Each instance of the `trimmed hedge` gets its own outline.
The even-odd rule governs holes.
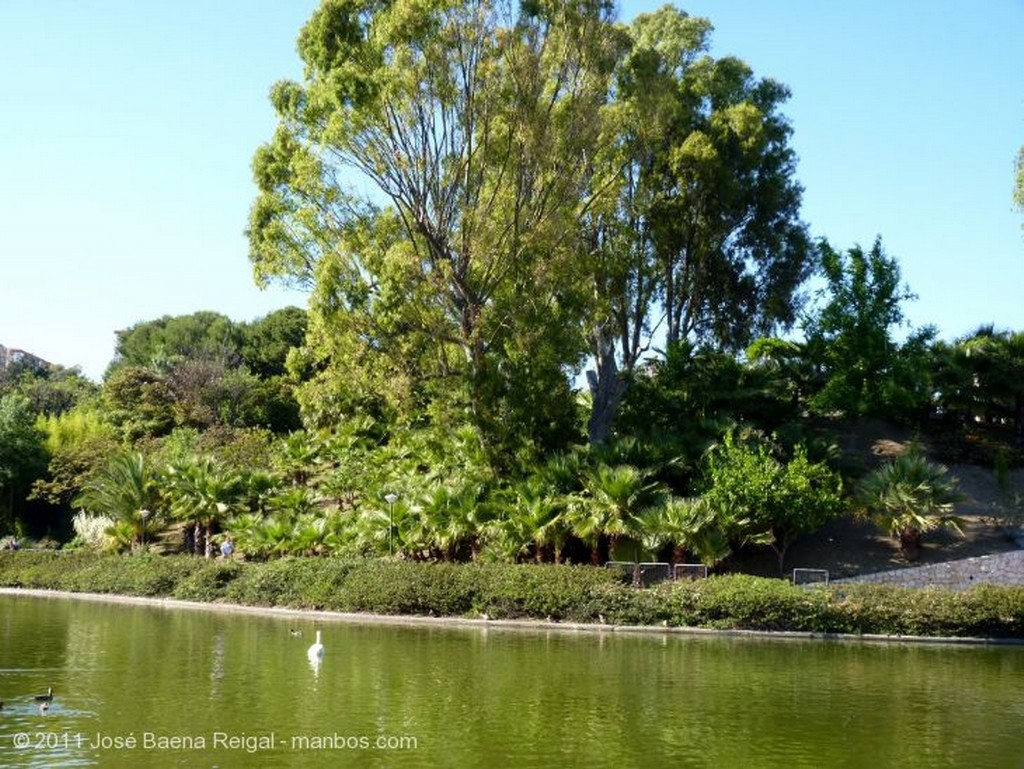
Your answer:
[[[966,592],[869,584],[797,587],[785,581],[742,575],[729,575],[638,590],[622,584],[615,572],[582,566],[421,563],[372,559],[286,558],[263,563],[201,559],[189,556],[131,556],[76,552],[19,552],[0,552],[0,585],[19,587],[169,597],[196,601],[387,614],[527,618],[626,625],[655,625],[754,630],[951,637],[1024,638],[1024,588],[979,585]]]

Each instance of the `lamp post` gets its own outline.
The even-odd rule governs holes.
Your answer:
[[[393,493],[388,493],[384,497],[389,506],[389,555],[393,555],[393,511],[394,503],[398,500],[398,496]]]
[[[147,509],[142,509],[139,511],[141,523],[141,548],[144,552],[145,548],[146,521],[151,512]]]

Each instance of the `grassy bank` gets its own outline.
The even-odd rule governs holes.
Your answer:
[[[882,585],[853,585],[801,588],[780,580],[733,575],[638,590],[619,583],[614,574],[597,568],[554,566],[418,563],[396,561],[288,558],[264,563],[211,561],[185,556],[132,556],[25,551],[0,554],[0,586],[118,594],[249,605],[388,614],[548,619],[558,621],[829,633],[1024,638],[1024,588],[980,586],[966,592],[909,589]]]

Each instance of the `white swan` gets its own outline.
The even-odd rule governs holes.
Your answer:
[[[307,649],[307,656],[311,662],[318,663],[322,660],[324,653],[324,647],[321,641],[321,630],[316,630],[316,641]]]

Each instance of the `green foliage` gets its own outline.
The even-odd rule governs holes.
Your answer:
[[[102,393],[103,403],[108,419],[118,427],[126,441],[133,441],[141,438],[166,435],[174,425],[174,397],[165,376],[151,369],[133,365],[117,367],[105,380]]]
[[[73,498],[79,494],[90,476],[99,471],[118,450],[117,431],[106,419],[103,412],[95,406],[81,406],[58,415],[42,415],[36,419],[36,426],[45,436],[45,446],[49,459],[46,477],[37,479],[33,484],[29,499],[38,499],[55,506],[68,507]]]
[[[287,361],[291,350],[301,347],[304,342],[308,321],[306,311],[295,307],[287,307],[270,313],[262,318],[241,326],[241,357],[250,372],[263,379],[282,376],[287,373]]]
[[[237,326],[226,316],[216,312],[203,311],[181,316],[164,316],[158,320],[140,322],[125,330],[118,331],[114,359],[107,370],[107,379],[121,367],[135,367],[160,369],[180,360],[220,360],[224,362],[237,361],[241,335]]]
[[[170,558],[145,554],[128,556],[124,555],[105,555],[81,550],[73,552],[37,552],[22,551],[13,555],[17,558],[0,558],[0,576],[4,585],[29,588],[41,588],[79,592],[92,592],[144,596],[169,596],[177,583],[192,574],[201,563],[198,559]]]
[[[168,316],[139,324],[118,334],[118,348],[104,384],[104,397],[112,419],[121,427],[127,440],[164,435],[173,426],[192,426],[204,429],[214,426],[262,426],[281,433],[299,426],[298,406],[291,382],[284,377],[288,353],[302,342],[306,325],[306,313],[296,308],[287,308],[247,324],[236,324],[218,313],[200,312],[185,316]]]
[[[15,392],[0,396],[0,533],[14,532],[16,521],[21,519],[24,512],[22,503],[31,484],[44,473],[46,462],[43,433],[35,426],[36,418],[28,398]]]
[[[591,562],[596,565],[602,560],[598,550],[601,537],[610,537],[613,548],[619,537],[629,537],[637,548],[646,531],[647,516],[665,503],[666,491],[662,485],[650,479],[649,474],[631,465],[610,466],[600,462],[584,471],[582,479],[583,490],[570,509],[570,522],[574,532],[592,549]]]
[[[1024,588],[981,585],[963,592],[863,584],[808,588],[782,581],[746,576],[726,576],[660,585],[651,589],[634,589],[617,583],[613,572],[588,567],[430,564],[387,560],[287,558],[261,563],[170,557],[107,555],[85,552],[0,552],[0,585],[230,602],[249,605],[397,614],[543,619],[595,623],[830,633],[1017,638],[1024,636]]]
[[[203,562],[175,584],[171,594],[175,599],[202,602],[210,602],[224,600],[227,596],[229,586],[241,575],[243,568],[239,562],[231,560],[216,560]]]
[[[114,521],[115,529],[111,534],[122,538],[125,545],[141,544],[145,535],[158,533],[164,525],[162,510],[160,489],[156,472],[152,464],[143,454],[122,452],[113,456],[100,472],[91,477],[73,503],[90,514],[109,517]]]
[[[202,529],[201,536],[194,536],[193,545],[195,553],[201,552],[209,559],[212,555],[212,536],[216,527],[234,512],[241,512],[245,495],[245,480],[242,476],[220,466],[212,458],[191,456],[186,462],[168,467],[165,476],[166,483],[161,486],[169,503],[171,514],[177,519],[195,527],[195,531]]]
[[[997,427],[1008,422],[1013,425],[1013,437],[1016,448],[1024,447],[1024,332],[997,331],[993,326],[982,326],[970,335],[950,345],[940,345],[936,353],[936,385],[939,391],[939,402],[947,414],[979,424]]]
[[[982,584],[964,592],[935,589],[909,589],[892,586],[863,584],[845,586],[832,592],[836,613],[840,615],[849,632],[935,636],[995,637],[1020,638],[1024,629],[1024,590]]]
[[[663,360],[656,360],[645,366],[632,381],[626,394],[618,424],[618,434],[626,436],[634,436],[651,451],[651,464],[673,460],[673,466],[666,469],[676,492],[689,492],[690,474],[678,471],[696,466],[705,450],[716,441],[729,426],[736,423],[747,424],[767,432],[773,432],[798,417],[797,405],[785,382],[775,369],[760,363],[745,365],[730,354],[683,342],[669,346]]]
[[[867,253],[858,245],[843,254],[834,250],[824,241],[821,245],[821,269],[828,286],[822,292],[825,301],[806,328],[809,359],[822,373],[822,385],[809,401],[816,413],[828,414],[838,412],[848,417],[870,415],[908,418],[919,417],[931,401],[927,348],[935,334],[932,327],[917,331],[901,346],[893,339],[893,330],[903,324],[902,302],[916,298],[902,283],[898,261],[886,255],[879,237]]]
[[[78,368],[66,368],[52,363],[44,366],[18,361],[0,369],[0,396],[17,391],[29,400],[31,410],[39,415],[55,416],[71,410],[80,405],[85,405],[95,400],[99,390],[98,386],[83,376]]]
[[[1015,205],[1022,211],[1024,211],[1024,146],[1022,146],[1016,158],[1016,173],[1013,198]]]
[[[174,429],[171,434],[152,445],[151,452],[159,465],[185,464],[193,457],[210,457],[220,466],[242,474],[256,469],[269,468],[271,464],[275,437],[269,430],[245,427],[241,428],[220,425],[203,430],[180,427]]]
[[[541,473],[537,473],[522,480],[504,493],[495,495],[498,509],[494,519],[489,522],[485,536],[488,554],[506,561],[514,561],[528,553],[532,549],[534,559],[541,563],[550,554],[556,563],[561,563],[563,550],[570,533],[569,507],[571,497],[561,493],[555,484]]]
[[[963,498],[956,490],[957,481],[950,476],[946,467],[930,461],[917,451],[910,451],[884,464],[862,480],[857,490],[857,503],[880,527],[899,539],[904,556],[912,560],[918,556],[922,534],[940,527],[948,527],[959,531],[960,521],[953,513],[954,504]]]
[[[647,521],[648,536],[655,542],[654,550],[666,543],[673,546],[672,562],[678,563],[690,561],[689,554],[707,566],[713,566],[725,559],[731,552],[730,538],[735,534],[733,522],[728,516],[723,516],[712,507],[708,499],[701,497],[689,498],[672,498]]]
[[[677,583],[663,588],[672,605],[679,606],[670,624],[697,625],[722,629],[793,630],[827,632],[836,630],[829,592],[796,587],[788,582],[741,575]]]
[[[842,509],[841,479],[823,463],[810,463],[803,447],[797,445],[791,458],[784,462],[773,456],[770,445],[756,437],[743,440],[730,430],[721,442],[708,452],[704,469],[704,489],[701,497],[736,539],[770,544],[777,554],[781,574],[786,550],[798,535],[815,531]]]

